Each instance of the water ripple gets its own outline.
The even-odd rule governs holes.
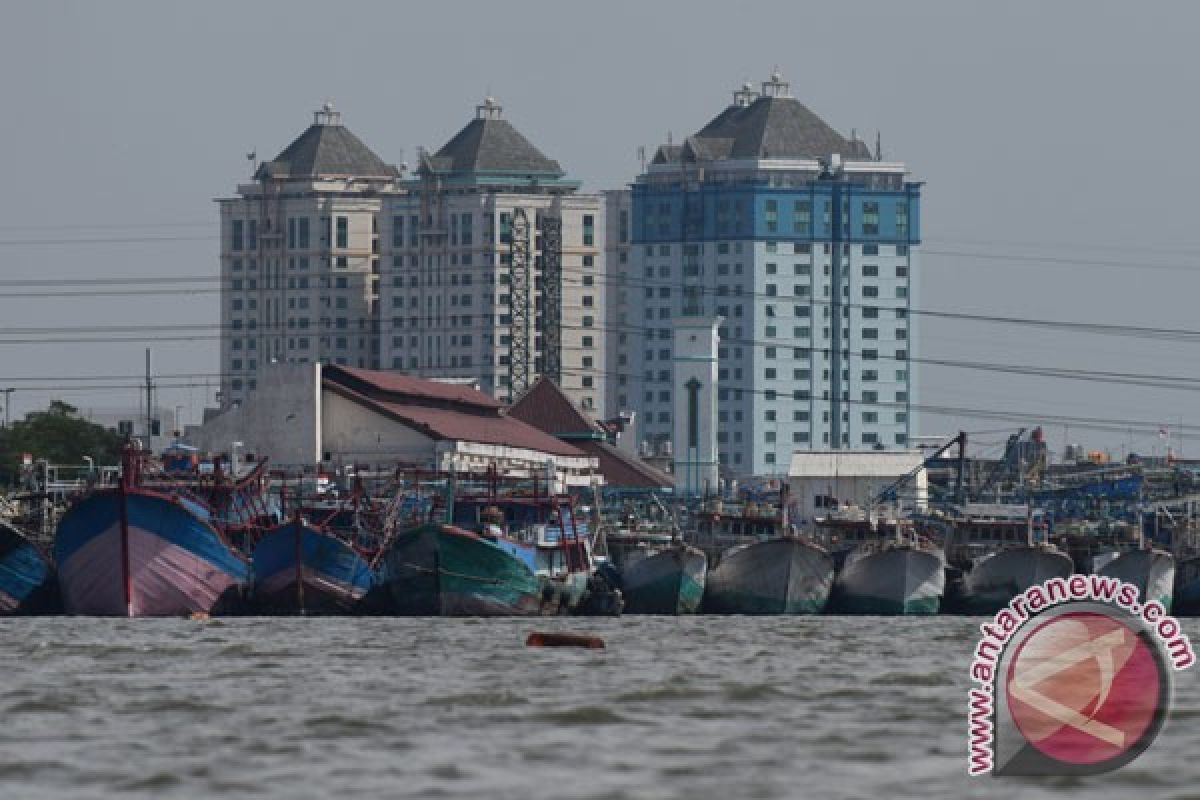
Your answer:
[[[1176,680],[1176,712],[1152,749],[1127,769],[1101,779],[967,780],[964,752],[966,665],[979,620],[952,618],[913,620],[810,618],[627,618],[614,620],[228,619],[217,621],[52,619],[0,620],[5,646],[0,652],[0,797],[72,798],[97,796],[323,798],[334,796],[629,800],[822,797],[1059,798],[1193,797],[1199,784],[1200,692],[1189,671]],[[606,639],[604,651],[527,649],[523,638],[533,629],[583,631]]]

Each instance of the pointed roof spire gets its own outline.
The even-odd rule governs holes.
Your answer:
[[[342,125],[341,113],[335,110],[331,101],[327,101],[314,113],[313,122],[307,129],[272,160],[261,164],[255,174],[256,179],[314,177],[395,178],[399,173],[394,166],[387,164],[356,136]]]
[[[502,116],[503,107],[491,96],[476,106],[476,116],[427,161],[427,168],[439,173],[479,173],[550,176],[556,179],[565,175],[558,162],[546,156]]]

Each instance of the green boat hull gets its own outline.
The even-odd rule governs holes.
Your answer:
[[[761,615],[779,614],[792,615],[821,613],[826,607],[834,581],[834,569],[832,560],[826,551],[802,539],[782,537],[735,547],[725,553],[716,567],[709,571],[703,607],[707,613]]]
[[[527,616],[542,613],[541,585],[533,571],[518,558],[487,539],[453,527],[428,524],[400,533],[389,548],[386,558],[386,581],[391,594],[395,613],[408,616]]]
[[[622,591],[625,603],[624,614],[656,614],[671,615],[692,614],[698,611],[704,594],[707,565],[703,552],[689,547],[675,547],[635,561],[622,570]]]
[[[940,611],[940,597],[931,597],[912,599],[902,602],[891,599],[861,596],[843,597],[839,598],[837,606],[839,611],[850,614],[887,616],[910,616],[935,615]]]

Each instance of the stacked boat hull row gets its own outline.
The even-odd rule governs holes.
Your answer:
[[[508,505],[492,500],[460,513],[460,525],[427,521],[401,526],[374,551],[362,551],[360,539],[308,523],[301,515],[242,536],[244,545],[232,545],[219,518],[193,497],[124,480],[120,485],[91,491],[68,510],[58,525],[53,562],[11,526],[0,524],[0,615],[62,610],[70,614],[108,616],[170,616],[230,613],[305,614],[380,613],[423,616],[515,616],[591,612],[676,615],[693,613],[797,615],[827,612],[888,615],[930,614],[942,611],[993,613],[1034,584],[1071,575],[1076,567],[1070,556],[1047,543],[1011,544],[967,563],[960,579],[947,583],[948,565],[941,547],[898,528],[863,528],[859,539],[829,537],[828,546],[794,532],[749,539],[722,549],[714,537],[706,551],[676,534],[627,537],[615,551],[616,559],[599,570],[573,511],[558,499],[540,505],[522,497]],[[1200,605],[1200,561],[1188,560],[1177,566],[1170,552],[1138,546],[1089,563],[1095,571],[1137,585],[1145,602],[1176,603],[1176,612],[1189,613]],[[524,527],[507,530],[516,515]]]

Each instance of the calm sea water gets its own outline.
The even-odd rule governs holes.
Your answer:
[[[1102,778],[1026,781],[965,778],[965,671],[977,621],[963,619],[719,618],[628,618],[598,620],[233,619],[213,621],[34,619],[0,621],[0,797],[366,797],[579,798],[1192,797],[1200,796],[1200,672],[1179,675],[1174,716],[1152,749],[1123,771]],[[525,648],[524,638],[533,628],[597,632],[609,643],[605,651]],[[1195,642],[1200,625],[1187,625]]]

